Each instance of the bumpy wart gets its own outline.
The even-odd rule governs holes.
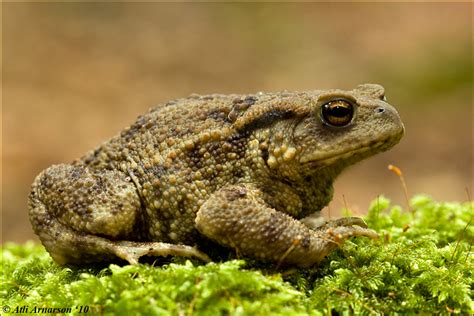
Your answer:
[[[367,157],[390,148],[399,141],[403,133],[403,126],[395,109],[386,103],[383,87],[367,83],[351,91],[335,90],[320,90],[305,92],[260,93],[253,95],[196,95],[162,104],[152,109],[118,135],[71,164],[54,165],[43,171],[34,181],[29,198],[29,213],[33,229],[56,262],[63,264],[79,264],[112,260],[120,258],[136,264],[143,255],[158,256],[175,255],[196,257],[206,261],[211,259],[198,247],[215,243],[233,249],[242,255],[262,260],[306,267],[318,263],[332,250],[350,236],[377,237],[359,218],[347,218],[310,225],[300,219],[323,208],[332,199],[332,182],[344,168]]]

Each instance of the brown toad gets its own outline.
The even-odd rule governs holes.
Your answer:
[[[322,90],[303,92],[260,93],[253,95],[222,95],[192,96],[155,107],[118,135],[71,164],[54,165],[42,172],[34,181],[29,199],[29,215],[34,230],[55,261],[61,264],[77,264],[111,260],[118,257],[135,264],[142,255],[160,256],[165,255],[192,256],[208,261],[208,256],[194,247],[210,240],[234,249],[240,254],[263,261],[278,262],[305,267],[318,263],[341,242],[352,236],[377,237],[360,218],[346,218],[327,222],[317,227],[309,227],[298,220],[323,208],[332,198],[332,184],[338,174],[349,165],[394,146],[402,137],[404,129],[396,110],[385,101],[383,86],[365,83],[350,91],[336,90]]]

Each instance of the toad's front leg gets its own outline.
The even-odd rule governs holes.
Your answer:
[[[263,199],[260,191],[252,186],[248,185],[232,185],[215,192],[201,207],[197,214],[196,224],[199,231],[220,244],[234,248],[241,254],[261,260],[296,265],[302,267],[309,267],[318,263],[344,240],[353,236],[377,237],[376,233],[369,229],[357,226],[349,226],[344,222],[342,226],[331,225],[326,229],[312,230],[297,220],[268,206]]]

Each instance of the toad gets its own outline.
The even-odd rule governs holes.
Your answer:
[[[234,250],[243,256],[263,261],[303,267],[316,265],[346,239],[356,236],[378,237],[360,218],[350,217],[327,221],[318,225],[309,225],[300,219],[320,210],[330,202],[333,194],[333,181],[347,167],[374,154],[387,150],[399,142],[404,132],[404,127],[396,110],[386,102],[383,86],[373,84],[364,84],[348,91],[336,89],[300,92],[259,93],[248,95],[193,95],[156,106],[119,134],[70,164],[53,165],[39,174],[34,181],[29,198],[29,214],[32,227],[53,259],[60,264],[84,264],[121,258],[135,265],[141,256],[188,256],[208,261],[209,257],[198,248],[204,242],[216,243]]]

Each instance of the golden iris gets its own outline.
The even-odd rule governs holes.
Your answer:
[[[351,122],[354,115],[354,106],[349,102],[345,100],[334,100],[323,104],[322,109],[322,116],[325,123],[332,126],[340,127],[348,125]]]

